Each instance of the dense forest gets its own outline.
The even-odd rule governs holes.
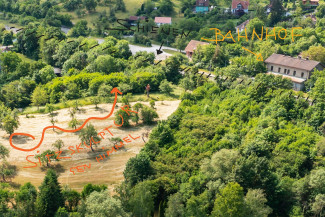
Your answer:
[[[306,82],[304,91],[293,91],[291,81],[277,76],[264,74],[267,70],[264,62],[242,49],[244,47],[263,56],[264,60],[274,53],[295,56],[299,55],[325,64],[325,3],[321,0],[319,6],[312,9],[298,1],[250,1],[250,13],[239,16],[225,11],[231,4],[230,0],[210,1],[215,7],[207,13],[193,13],[194,0],[167,1],[144,1],[133,15],[127,12],[128,0],[61,0],[39,1],[0,0],[0,43],[11,50],[0,53],[0,128],[9,137],[20,126],[19,115],[29,115],[28,109],[35,107],[33,113],[48,113],[51,123],[55,125],[54,110],[73,107],[69,127],[76,129],[79,123],[75,116],[81,100],[94,104],[112,102],[110,91],[116,86],[124,95],[118,101],[141,113],[129,115],[119,109],[116,114],[122,115],[124,130],[139,123],[156,124],[144,147],[136,157],[130,158],[123,173],[125,179],[115,190],[114,194],[109,192],[107,185],[87,184],[79,192],[59,183],[57,174],[50,166],[46,154],[54,152],[49,150],[37,156],[41,158],[46,175],[40,186],[34,186],[29,182],[17,187],[10,181],[20,173],[8,160],[10,151],[4,144],[0,144],[0,217],[60,216],[165,216],[169,217],[196,216],[250,217],[283,216],[297,217],[306,216],[325,216],[325,71],[315,70]],[[145,46],[164,42],[180,51],[184,49],[190,40],[215,39],[215,31],[209,28],[218,28],[225,34],[231,30],[236,43],[229,40],[198,47],[190,60],[181,51],[158,63],[153,52],[140,51],[132,54],[129,44]],[[154,99],[148,98],[151,108],[140,103],[130,106],[130,97],[144,93],[146,84],[150,84],[152,93],[162,93],[170,98],[175,86],[182,91],[180,107],[165,121],[153,122],[157,116]],[[155,25],[154,18],[158,16],[170,16],[177,21],[169,25],[161,25],[157,33],[109,30],[119,17],[125,19],[128,15],[145,16],[147,20],[138,21],[138,25],[150,28]],[[249,36],[255,30],[263,39],[236,40],[244,33],[236,33],[235,26],[249,19],[249,23],[246,27]],[[81,133],[80,140],[96,135],[95,126],[90,125]],[[186,37],[176,34],[167,34],[164,29],[175,29],[189,33]],[[23,30],[12,33],[4,24],[23,26]],[[274,30],[276,37],[266,37],[266,28]],[[265,15],[265,8],[269,3],[273,4],[270,14]],[[59,149],[63,146],[59,139],[53,146]],[[71,28],[66,35],[61,29],[62,26]],[[292,31],[296,26],[295,34],[300,36],[293,39]],[[280,31],[285,28],[287,32],[286,37]],[[315,22],[308,16],[315,15]],[[59,68],[60,76],[54,74]],[[116,122],[122,122],[117,115]],[[206,78],[211,73],[214,77]]]

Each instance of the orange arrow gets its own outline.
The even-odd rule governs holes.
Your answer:
[[[18,150],[27,152],[32,151],[38,148],[42,143],[44,138],[45,132],[48,129],[55,128],[60,130],[64,132],[69,132],[71,133],[76,132],[82,129],[87,123],[89,121],[93,119],[98,120],[103,120],[108,118],[113,114],[114,110],[117,100],[117,94],[122,94],[116,87],[112,89],[111,93],[115,93],[115,97],[113,105],[111,111],[107,116],[103,117],[91,117],[86,120],[80,127],[74,130],[66,130],[62,128],[55,126],[48,126],[43,129],[42,136],[40,141],[38,145],[33,148],[27,149],[20,148],[13,145],[12,141],[12,137],[16,135],[21,135],[31,137],[34,141],[35,139],[35,137],[33,135],[24,133],[15,133],[11,134],[9,140],[10,144],[13,148]]]
[[[261,53],[257,54],[253,53],[253,52],[243,47],[242,46],[243,49],[253,54],[257,57],[256,60],[261,61],[263,61],[263,57],[262,57]]]

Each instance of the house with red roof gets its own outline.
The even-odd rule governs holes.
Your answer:
[[[240,0],[232,0],[232,7],[231,9],[233,14],[241,15],[245,13],[249,13],[248,12],[249,1],[247,0],[248,1]]]
[[[199,13],[201,12],[205,13],[209,11],[209,0],[196,0],[195,11],[195,13]]]
[[[172,24],[172,22],[171,17],[155,17],[155,22],[157,25],[158,26],[165,24]]]
[[[188,58],[191,58],[194,52],[197,48],[199,46],[207,45],[210,43],[204,42],[203,42],[195,40],[191,40],[188,44],[186,48],[185,49],[186,54]]]

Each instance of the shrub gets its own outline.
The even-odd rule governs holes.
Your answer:
[[[153,109],[147,106],[143,106],[143,108],[141,110],[141,117],[144,124],[150,124],[154,122],[154,119],[159,117],[156,111]]]
[[[162,81],[159,87],[159,89],[162,90],[160,91],[169,95],[173,92],[173,90],[171,86],[171,85],[170,81],[169,83],[166,79]]]

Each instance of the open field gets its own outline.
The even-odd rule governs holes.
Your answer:
[[[62,185],[68,185],[72,188],[81,191],[84,185],[88,183],[97,184],[107,184],[111,192],[123,179],[123,172],[128,159],[135,156],[141,150],[148,138],[141,134],[149,132],[155,125],[148,126],[141,124],[127,128],[120,128],[114,125],[114,115],[107,120],[91,120],[89,123],[93,124],[98,133],[107,127],[113,125],[110,129],[113,135],[112,137],[108,132],[101,143],[96,147],[94,152],[82,145],[83,150],[78,153],[75,146],[80,144],[80,140],[78,136],[79,132],[73,133],[64,133],[57,130],[47,129],[43,143],[38,149],[30,152],[23,152],[12,148],[9,143],[9,137],[4,131],[0,131],[0,142],[10,150],[10,156],[7,160],[18,167],[18,174],[12,181],[18,184],[29,182],[38,187],[43,180],[45,173],[44,168],[39,166],[31,168],[22,168],[35,165],[26,161],[26,155],[36,155],[37,151],[42,152],[48,149],[55,149],[51,146],[57,139],[62,139],[64,142],[63,152],[60,157],[71,157],[71,158],[58,161],[59,162],[52,161],[51,165],[60,175],[59,180]],[[19,118],[21,125],[15,132],[21,132],[28,133],[35,136],[35,141],[27,137],[17,137],[13,139],[13,143],[17,146],[23,148],[30,148],[39,142],[43,128],[50,125],[50,119],[47,114],[36,114],[34,118],[27,118],[21,115]],[[81,112],[76,113],[76,117],[82,124],[88,117],[102,117],[107,115],[111,111],[112,104],[100,104],[97,110],[94,105],[81,107]],[[159,115],[159,120],[164,120],[176,110],[181,101],[156,101],[155,106]],[[129,143],[124,142],[125,146],[110,154],[110,156],[99,163],[96,160],[96,156],[103,155],[107,150],[111,150],[112,145],[110,138],[120,137],[122,139],[130,135],[134,138],[141,137]],[[56,111],[56,118],[58,121],[55,125],[69,130],[68,124],[70,117],[67,109],[63,109]],[[78,165],[91,164],[91,169],[86,168],[84,173],[79,173],[74,169],[75,175],[69,171],[71,167],[80,166]],[[28,159],[34,162],[39,162],[32,156]],[[76,150],[75,154],[71,155],[71,149]],[[68,146],[74,146],[72,147],[69,151]],[[149,105],[147,101],[142,103]],[[122,106],[119,102],[118,107]]]

